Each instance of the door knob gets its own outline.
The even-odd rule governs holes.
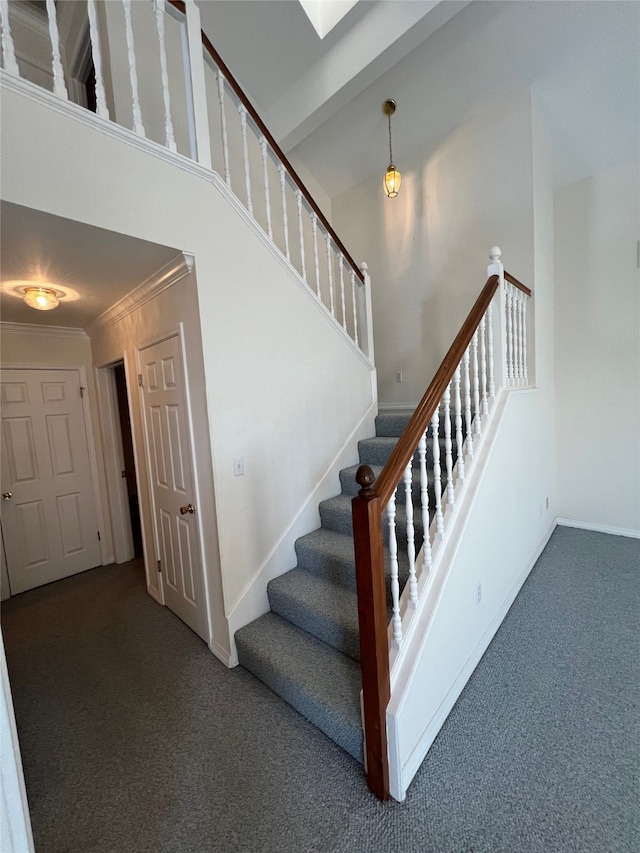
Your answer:
[[[12,497],[12,493],[10,492],[4,492],[6,493],[2,493],[2,499],[6,501],[9,501]]]
[[[185,506],[180,507],[180,512],[182,515],[189,514],[194,514],[195,510],[195,508],[193,504],[190,503]]]

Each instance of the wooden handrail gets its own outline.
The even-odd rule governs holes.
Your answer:
[[[244,106],[280,161],[285,167],[292,180],[300,190],[308,204],[331,236],[332,240],[351,267],[360,281],[364,283],[364,275],[307,189],[303,182],[251,103],[241,87],[203,30],[202,41],[205,48],[216,65],[220,70],[231,88]],[[169,0],[169,3],[179,10],[182,14],[186,14],[186,6],[184,0]]]
[[[378,478],[367,465],[360,466],[355,477],[361,490],[352,500],[352,510],[359,627],[367,775],[367,782],[373,793],[382,800],[389,799],[389,778],[386,712],[390,699],[390,682],[386,592],[382,524],[382,514],[433,416],[499,286],[500,277],[492,274],[487,281]],[[505,277],[529,295],[531,291],[505,272]]]
[[[446,355],[434,377],[373,487],[374,494],[380,498],[382,504],[386,505],[428,425],[455,371],[498,287],[499,278],[496,274],[489,278]]]
[[[527,286],[523,284],[517,279],[505,270],[504,273],[504,278],[524,293],[526,296],[531,297],[532,291]]]

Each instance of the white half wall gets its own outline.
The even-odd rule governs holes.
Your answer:
[[[556,392],[558,464],[558,515],[574,521],[640,534],[640,274],[638,268],[638,240],[640,236],[639,167],[636,161],[559,189],[555,195],[556,274]]]

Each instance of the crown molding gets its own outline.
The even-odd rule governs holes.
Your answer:
[[[118,322],[131,313],[191,273],[194,267],[194,254],[180,253],[159,269],[150,277],[88,324],[87,329],[89,334]]]
[[[65,337],[78,338],[88,340],[88,336],[83,329],[75,327],[67,327],[48,325],[42,325],[27,323],[22,323],[7,321],[0,321],[0,332],[3,334],[9,333],[20,334],[26,334],[31,336],[56,337]]]

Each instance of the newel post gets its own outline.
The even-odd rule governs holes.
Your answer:
[[[363,308],[360,313],[362,318],[361,334],[364,352],[371,362],[375,364],[374,348],[372,308],[371,287],[371,280],[368,270],[368,266],[365,262],[361,262],[360,269],[364,278],[363,282],[359,282],[362,289],[363,298],[360,303]]]
[[[200,12],[194,0],[186,0],[185,5],[189,61],[192,99],[196,154],[198,163],[208,169],[212,169],[210,137],[207,104]]]
[[[369,466],[363,465],[358,469],[356,480],[361,487],[359,493],[352,501],[352,508],[361,660],[365,746],[365,764],[369,788],[381,800],[389,799],[389,776],[386,719],[386,711],[390,698],[389,653],[387,631],[387,616],[382,529],[382,507],[373,487],[375,475]]]
[[[498,274],[499,280],[498,289],[492,301],[491,307],[494,336],[493,344],[494,348],[494,368],[495,384],[497,388],[506,387],[508,383],[507,364],[507,328],[506,305],[506,292],[504,274],[504,267],[501,261],[501,251],[499,247],[493,247],[490,251],[489,257],[491,262],[487,269],[488,277]]]

